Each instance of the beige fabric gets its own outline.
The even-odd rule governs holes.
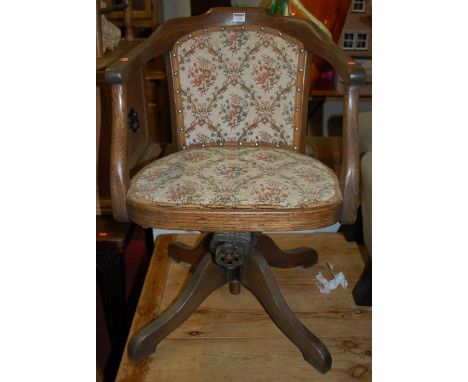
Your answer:
[[[217,208],[304,208],[330,204],[341,201],[341,197],[336,176],[330,169],[316,159],[297,153],[291,150],[263,147],[212,147],[187,149],[155,161],[146,167],[133,178],[128,193],[129,202],[166,206]]]
[[[212,28],[195,32],[180,39],[174,46],[172,53],[172,62],[174,86],[176,92],[177,126],[182,145],[218,145],[219,143],[240,142],[247,144],[264,143],[276,145],[297,145],[302,114],[300,107],[303,88],[305,53],[301,42],[272,29],[253,26],[234,26],[223,28]]]

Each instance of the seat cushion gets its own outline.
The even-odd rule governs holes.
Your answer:
[[[333,171],[317,160],[287,149],[264,147],[210,147],[187,149],[154,161],[141,170],[131,181],[128,193],[128,200],[133,204],[144,204],[185,208],[240,208],[253,209],[258,208],[283,209],[316,207],[341,202],[341,196],[338,185],[338,181]]]

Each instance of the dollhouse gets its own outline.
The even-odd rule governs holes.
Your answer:
[[[372,34],[372,20],[371,16],[372,0],[352,0],[344,26],[338,43],[340,47],[363,65],[366,70],[367,78],[367,82],[371,82]]]

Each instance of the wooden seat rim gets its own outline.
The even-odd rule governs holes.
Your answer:
[[[306,230],[322,228],[332,225],[339,221],[341,214],[342,200],[325,206],[320,206],[312,208],[282,209],[224,209],[163,207],[152,205],[142,205],[129,200],[127,206],[130,220],[142,226],[164,229],[191,230],[215,232],[230,231],[273,231]]]

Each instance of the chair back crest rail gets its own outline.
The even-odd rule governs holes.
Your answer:
[[[333,66],[345,83],[343,130],[343,162],[340,186],[343,197],[341,222],[345,224],[355,221],[358,201],[359,167],[359,145],[357,114],[359,87],[365,80],[365,70],[334,44],[330,37],[312,23],[304,19],[272,15],[263,9],[249,8],[213,8],[205,14],[193,17],[173,19],[164,23],[143,43],[130,52],[126,60],[115,63],[106,70],[107,83],[119,85],[127,78],[133,69],[160,55],[165,55],[170,97],[172,131],[180,150],[190,146],[231,145],[270,145],[304,152],[307,117],[309,73],[312,55],[319,55]],[[114,215],[123,221],[127,215],[125,197],[129,181],[124,148],[121,140],[113,140],[111,161],[111,190],[119,195],[119,203],[113,203]],[[243,43],[245,49],[241,49],[241,57],[248,68],[231,68],[228,63],[214,60],[236,54]],[[252,89],[256,86],[264,93],[260,96],[280,97],[279,108],[266,107],[255,99],[260,97]],[[274,78],[275,73],[270,68],[294,72],[294,86]],[[199,109],[211,107],[213,116],[224,121],[226,129],[216,126],[210,118],[200,119]],[[210,69],[218,65],[223,66],[224,75],[212,79]],[[244,118],[244,126],[255,126],[260,133],[254,134],[247,128],[236,128],[239,118]],[[273,47],[276,54],[276,61],[261,50]],[[234,12],[246,15],[244,22],[236,22],[233,16]],[[196,64],[187,65],[184,61],[189,54]],[[247,70],[243,82],[235,75]],[[190,95],[184,90],[191,86],[196,96]],[[242,41],[246,35],[259,43]],[[199,54],[189,51],[194,46],[200,48]],[[226,91],[226,84],[235,90],[230,92]],[[113,137],[124,133],[113,132]],[[270,123],[280,120],[280,125]],[[264,112],[263,116],[259,115],[259,110]],[[268,72],[272,76],[269,83]],[[207,102],[205,97],[214,102]]]

